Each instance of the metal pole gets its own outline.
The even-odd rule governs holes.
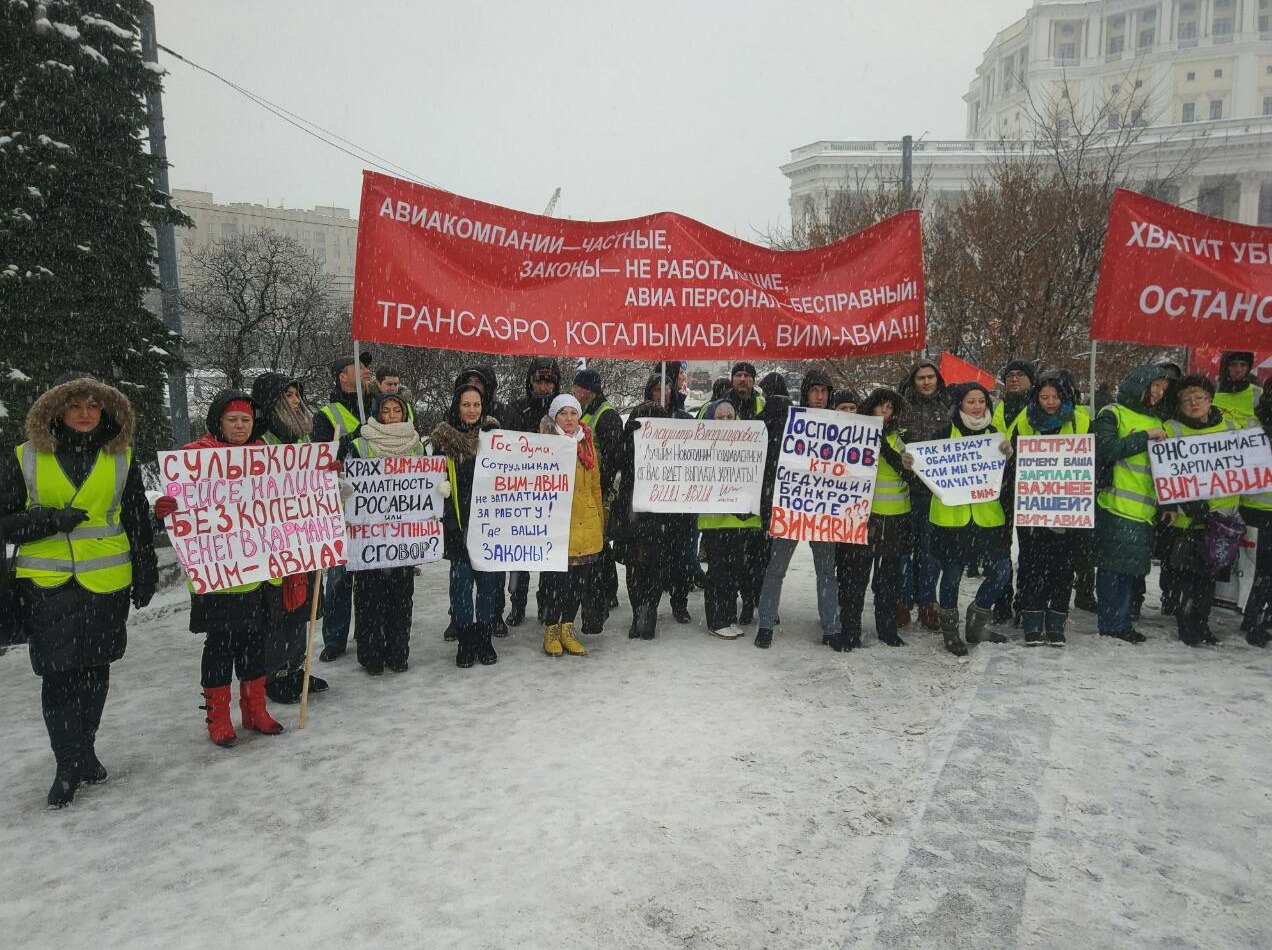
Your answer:
[[[670,405],[670,401],[666,386],[667,379],[666,372],[666,360],[660,361],[660,373],[661,381],[660,385],[661,395],[660,400],[663,406],[665,407]]]
[[[165,325],[176,337],[163,347],[177,357],[181,356],[180,338],[183,332],[180,308],[174,226],[164,221],[155,226],[162,315]],[[151,155],[158,160],[154,173],[154,187],[161,193],[170,194],[161,92],[156,90],[147,94],[148,135]],[[190,426],[185,373],[184,369],[168,375],[169,405],[174,444],[181,445],[190,442]],[[158,48],[154,4],[145,2],[140,21],[140,36],[143,59],[151,63],[158,63]]]
[[[359,419],[361,423],[365,423],[366,419],[363,391],[363,385],[361,381],[361,372],[362,366],[361,362],[360,343],[355,338],[353,345],[354,370],[357,400]]]
[[[912,172],[913,138],[910,134],[902,137],[902,197],[905,207],[909,208],[911,204],[912,186]]]
[[[1097,360],[1097,346],[1096,342],[1093,338],[1090,343],[1089,366],[1089,401],[1091,418],[1094,419],[1096,414]]]

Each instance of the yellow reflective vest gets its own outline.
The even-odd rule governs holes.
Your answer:
[[[1075,406],[1074,411],[1074,419],[1062,426],[1057,434],[1064,435],[1084,435],[1090,432],[1091,422],[1089,411],[1083,406]],[[1028,422],[1027,411],[1023,409],[1015,424],[1016,434],[1020,436],[1034,436],[1038,434]]]
[[[879,453],[871,511],[872,515],[891,516],[908,514],[911,510],[909,487],[900,474],[887,460],[884,454]],[[904,450],[896,431],[885,436],[887,443],[899,456]]]
[[[976,526],[983,528],[1002,527],[1007,521],[999,499],[962,505],[946,506],[933,494],[930,507],[929,521],[936,526],[950,528],[960,528],[974,522]],[[949,438],[960,438],[964,435],[956,426],[952,426]],[[990,434],[998,430],[992,427],[976,435]]]
[[[1097,495],[1097,506],[1131,522],[1153,524],[1157,509],[1157,500],[1147,450],[1128,458],[1117,460],[1113,465],[1111,485]],[[1161,421],[1155,417],[1117,404],[1110,404],[1101,409],[1101,413],[1114,413],[1118,424],[1118,439],[1124,439],[1132,434],[1161,427]]]
[[[1225,419],[1230,420],[1235,424],[1235,428],[1246,428],[1257,424],[1256,419],[1255,408],[1262,394],[1262,390],[1259,386],[1251,384],[1240,392],[1216,392],[1213,398],[1213,405],[1220,410]]]
[[[356,415],[340,402],[332,402],[323,407],[321,411],[332,423],[334,432],[334,438],[338,440],[355,431],[360,424]]]

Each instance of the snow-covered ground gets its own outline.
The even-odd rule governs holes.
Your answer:
[[[807,547],[801,547],[787,581],[783,627],[770,651],[710,638],[701,627],[701,597],[690,603],[698,623],[681,628],[664,612],[655,642],[628,641],[625,606],[585,659],[547,659],[533,624],[498,642],[499,664],[459,671],[440,633],[445,620],[444,565],[431,565],[418,583],[411,671],[370,679],[348,657],[320,668],[333,687],[314,699],[307,729],[296,731],[297,707],[274,708],[289,732],[219,750],[206,739],[197,689],[199,639],[186,632],[187,595],[172,587],[135,619],[128,656],[116,666],[98,750],[113,776],[60,813],[42,807],[53,767],[24,650],[0,658],[0,849],[6,874],[0,905],[0,947],[80,947],[877,948],[1272,948],[1272,750],[1268,741],[1272,653],[1246,647],[1232,613],[1215,613],[1222,648],[1188,650],[1152,615],[1140,626],[1152,639],[1140,648],[1094,637],[1092,616],[1076,613],[1066,650],[982,645],[963,663],[942,652],[937,635],[911,627],[903,650],[878,645],[841,656],[819,645]]]

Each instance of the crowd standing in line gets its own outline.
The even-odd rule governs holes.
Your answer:
[[[872,587],[875,636],[895,648],[914,614],[958,657],[974,644],[1008,639],[994,627],[1016,622],[1027,646],[1063,646],[1070,607],[1096,610],[1099,635],[1136,645],[1146,638],[1134,628],[1155,555],[1162,563],[1163,613],[1175,616],[1180,641],[1192,647],[1219,642],[1209,624],[1217,577],[1210,534],[1272,527],[1272,493],[1166,506],[1157,503],[1147,455],[1150,442],[1256,426],[1272,434],[1272,394],[1252,382],[1253,353],[1224,354],[1217,383],[1169,364],[1136,366],[1091,417],[1070,375],[1014,360],[1002,369],[1003,399],[974,383],[946,385],[935,362],[920,360],[897,389],[877,388],[863,395],[812,369],[800,385],[799,406],[876,416],[883,434],[866,545],[812,543],[821,641],[840,653],[861,647],[866,584]],[[445,418],[422,440],[399,372],[388,366],[373,374],[366,357],[333,362],[331,400],[312,414],[298,381],[267,372],[246,392],[223,390],[207,410],[206,434],[185,448],[338,440],[340,459],[434,454],[446,457],[443,529],[451,621],[443,637],[457,642],[457,667],[497,662],[493,640],[526,620],[530,576],[513,574],[509,619],[503,621],[505,573],[473,570],[467,551],[468,513],[480,432],[498,428],[559,435],[574,440],[577,452],[567,571],[541,574],[536,598],[547,656],[582,656],[618,601],[616,563],[624,563],[633,640],[654,640],[664,592],[676,622],[689,624],[688,595],[704,560],[706,628],[715,637],[737,640],[759,612],[755,646],[770,649],[780,625],[781,590],[795,542],[768,536],[780,438],[792,403],[784,378],[739,361],[698,413],[702,419],[763,421],[769,444],[760,511],[747,515],[687,515],[633,511],[636,432],[649,420],[687,418],[683,366],[677,359],[658,363],[625,422],[608,400],[600,373],[581,369],[566,392],[558,363],[545,357],[529,364],[524,396],[509,407],[497,399],[497,379],[490,366],[474,365],[459,373]],[[107,696],[110,664],[124,655],[128,609],[147,605],[158,583],[151,520],[131,442],[135,425],[130,403],[116,388],[71,373],[38,398],[26,418],[26,439],[0,467],[0,529],[17,550],[12,625],[21,626],[34,672],[43,678],[42,707],[56,766],[49,806],[68,805],[79,787],[108,778],[94,748]],[[231,683],[237,674],[242,726],[271,736],[283,731],[265,701],[296,702],[304,685],[305,627],[318,576],[302,574],[191,597],[190,630],[204,636],[200,676],[208,737],[219,746],[235,745]],[[336,662],[346,650],[352,616],[359,662],[370,675],[407,671],[415,568],[326,570],[323,596],[323,662]],[[1095,434],[1098,485],[1095,530],[1013,528],[1010,492],[1015,441],[1023,435]],[[914,475],[909,443],[1000,432],[1008,466],[1000,499],[946,506]],[[1272,531],[1258,542],[1255,578],[1241,624],[1246,641],[1261,648],[1272,640]],[[984,577],[965,615],[958,612],[959,581],[972,565]],[[179,513],[178,499],[164,495],[153,506],[160,520]],[[1020,558],[1012,591],[1012,542]],[[310,692],[328,688],[323,679],[310,677]],[[359,390],[370,415],[359,423]]]

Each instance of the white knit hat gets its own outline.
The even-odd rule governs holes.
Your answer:
[[[581,417],[582,413],[580,402],[571,394],[563,393],[556,396],[552,401],[549,408],[548,417],[555,422],[557,414],[564,408],[573,408]]]

